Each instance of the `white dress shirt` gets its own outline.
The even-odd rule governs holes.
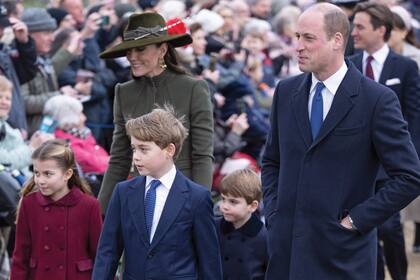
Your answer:
[[[374,53],[370,55],[374,58],[372,59],[371,64],[374,76],[375,81],[378,82],[383,69],[384,63],[388,55],[390,50],[387,44],[384,44],[384,46]],[[363,51],[363,74],[366,75],[365,70],[366,72],[366,69],[367,59],[369,55],[370,54],[365,51]]]
[[[148,176],[146,177],[146,181],[145,198],[150,186],[152,180],[158,180],[162,183],[156,188],[156,200],[153,219],[151,230],[150,242],[152,241],[157,227],[162,213],[171,187],[175,179],[176,173],[176,169],[174,164],[169,172],[168,172],[159,179]]]
[[[324,81],[321,81],[325,86],[321,93],[323,98],[323,119],[324,121],[331,107],[333,100],[338,88],[347,72],[348,67],[343,60],[343,65],[339,69],[339,70]],[[315,90],[316,84],[320,81],[312,74],[312,81],[308,103],[309,120],[310,119],[312,106],[312,101],[315,94]]]

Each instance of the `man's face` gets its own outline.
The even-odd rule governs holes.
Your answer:
[[[52,45],[54,39],[54,35],[53,31],[41,31],[37,32],[33,32],[29,35],[34,39],[36,47],[37,54],[40,55],[45,55],[49,53],[51,49],[51,45]]]
[[[258,0],[256,4],[255,5],[251,7],[252,13],[262,19],[268,19],[271,13],[271,0]]]
[[[324,16],[321,12],[314,10],[316,11],[309,11],[301,15],[298,21],[296,30],[297,44],[298,64],[301,71],[306,72],[312,72],[315,74],[325,72],[330,66],[331,56],[334,56],[335,52],[333,52],[333,39],[328,39],[324,27]]]
[[[72,15],[75,20],[76,20],[77,24],[83,24],[84,20],[84,9],[83,2],[80,0],[65,0],[64,2],[63,0],[62,6],[68,13]]]
[[[383,35],[384,37],[385,29],[384,25],[375,29],[371,23],[371,19],[370,15],[365,12],[359,12],[355,14],[353,22],[354,26],[351,34],[354,40],[354,47],[358,49],[366,50],[368,53],[372,53],[379,49],[379,48],[383,46],[384,42]]]

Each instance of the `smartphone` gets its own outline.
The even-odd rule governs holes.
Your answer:
[[[57,122],[50,116],[48,115],[44,115],[46,116],[43,116],[39,129],[41,132],[53,134],[57,126]]]
[[[100,22],[100,26],[103,27],[109,25],[110,21],[110,20],[109,16],[105,15],[101,16]]]
[[[215,54],[211,54],[210,61],[208,68],[209,70],[213,72],[214,71],[216,70],[217,56]]]

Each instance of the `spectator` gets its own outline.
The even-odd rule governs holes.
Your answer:
[[[77,51],[79,37],[72,42],[67,49],[61,49],[51,60],[49,54],[54,37],[53,33],[57,25],[54,19],[49,15],[45,9],[39,8],[29,8],[24,11],[22,19],[27,25],[31,36],[35,41],[37,56],[37,65],[38,67],[36,75],[32,80],[22,85],[21,90],[25,102],[28,124],[28,131],[30,136],[39,128],[41,121],[43,108],[45,103],[50,97],[61,94],[73,96],[77,96],[77,90],[70,86],[58,87],[57,76],[68,64],[73,58],[73,52]]]
[[[83,112],[83,106],[81,102],[75,98],[63,95],[59,95],[53,97],[46,102],[44,110],[44,114],[49,115],[57,122],[57,127],[54,133],[55,137],[59,139],[67,139],[75,155],[76,160],[80,167],[83,173],[96,173],[103,174],[108,166],[109,156],[105,150],[97,144],[89,128],[87,128],[85,124],[86,118]]]

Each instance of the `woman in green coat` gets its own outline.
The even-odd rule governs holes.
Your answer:
[[[117,85],[115,89],[114,112],[114,127],[109,166],[105,174],[99,195],[102,211],[105,212],[114,187],[119,182],[126,179],[129,174],[132,164],[132,155],[129,138],[126,133],[125,126],[126,121],[150,112],[158,105],[169,104],[173,106],[177,114],[185,117],[184,125],[188,128],[189,133],[176,164],[177,168],[193,181],[211,188],[213,149],[213,124],[211,100],[207,85],[204,81],[195,79],[187,74],[178,65],[175,48],[189,44],[193,41],[189,34],[169,35],[164,20],[159,14],[153,13],[132,14],[125,29],[122,43],[107,50],[101,54],[101,58],[113,58],[126,56],[130,63],[133,80]]]

